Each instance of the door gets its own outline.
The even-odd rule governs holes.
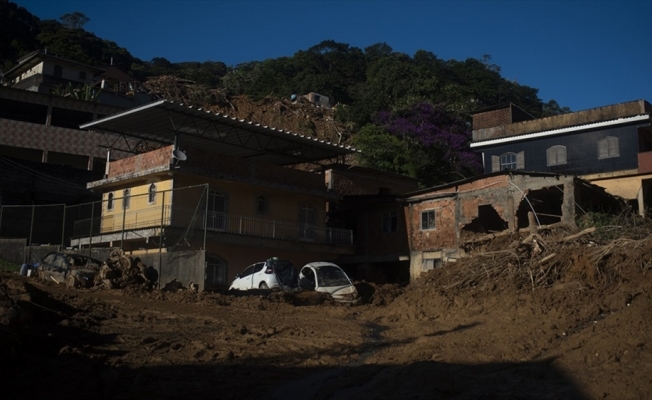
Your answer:
[[[225,230],[225,212],[226,200],[225,195],[216,191],[210,191],[208,197],[208,202],[207,209],[208,213],[207,218],[207,229],[213,229],[222,231]]]
[[[299,217],[300,229],[299,236],[301,240],[310,241],[314,241],[316,238],[316,211],[313,207],[306,205],[302,205],[300,208],[300,213]]]

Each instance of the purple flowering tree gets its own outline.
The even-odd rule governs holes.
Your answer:
[[[433,105],[423,102],[408,108],[393,112],[382,112],[378,113],[374,122],[377,126],[381,126],[385,132],[401,140],[403,145],[401,150],[406,152],[402,158],[408,161],[403,168],[407,174],[419,180],[422,185],[426,187],[458,180],[481,173],[482,167],[479,157],[470,150],[471,131],[467,123],[451,114],[441,105]]]

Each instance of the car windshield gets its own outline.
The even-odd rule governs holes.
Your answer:
[[[335,266],[323,266],[317,269],[318,282],[320,287],[333,287],[337,286],[350,285],[351,283],[346,275],[339,267]]]

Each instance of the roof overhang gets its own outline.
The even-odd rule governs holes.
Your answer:
[[[312,163],[323,160],[332,160],[358,151],[353,147],[335,144],[322,140],[230,117],[230,116],[166,100],[160,100],[81,125],[80,129],[116,134],[145,141],[150,144],[168,145],[176,144],[179,149],[192,148],[279,165],[288,165],[302,163]]]
[[[538,132],[506,137],[479,142],[471,143],[469,147],[474,148],[488,146],[492,145],[532,139],[542,137],[551,136],[559,134],[569,133],[604,127],[624,124],[628,124],[633,122],[646,121],[650,120],[650,114],[644,114],[635,116],[622,118],[576,126]]]

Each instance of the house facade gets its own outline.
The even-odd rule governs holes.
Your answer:
[[[83,128],[106,132],[119,131],[129,137],[158,141],[160,148],[111,162],[104,177],[88,184],[89,189],[102,193],[100,215],[78,221],[72,245],[79,248],[98,247],[119,247],[136,256],[162,252],[170,254],[186,250],[202,250],[204,257],[192,280],[203,289],[225,288],[246,266],[274,257],[290,260],[298,266],[315,260],[336,261],[341,255],[354,254],[352,230],[328,225],[327,206],[341,197],[326,187],[323,174],[286,167],[299,162],[337,157],[352,153],[353,149],[266,127],[166,101],[161,101],[86,124]]]
[[[409,282],[409,250],[403,204],[398,200],[402,194],[415,191],[418,187],[417,181],[407,177],[365,168],[340,165],[333,165],[325,171],[326,184],[329,189],[343,196],[338,202],[329,203],[329,216],[336,225],[353,231],[355,254],[339,256],[338,264],[344,268],[350,276],[356,279],[382,283],[392,282],[399,283]]]
[[[545,173],[521,172],[517,171],[500,171],[403,195],[405,217],[410,254],[410,278],[416,279],[424,272],[465,256],[480,237],[512,233],[525,229],[534,232],[541,227],[557,224],[571,225],[582,212],[616,208],[616,200],[606,193],[604,189],[573,176]]]
[[[652,127],[650,121],[651,104],[643,100],[639,100],[566,114],[536,119],[529,117],[512,104],[479,111],[473,114],[473,136],[471,148],[482,155],[485,174],[503,170],[518,170],[554,173],[578,176],[606,189],[610,194],[624,198],[637,208],[642,215],[652,203]]]

